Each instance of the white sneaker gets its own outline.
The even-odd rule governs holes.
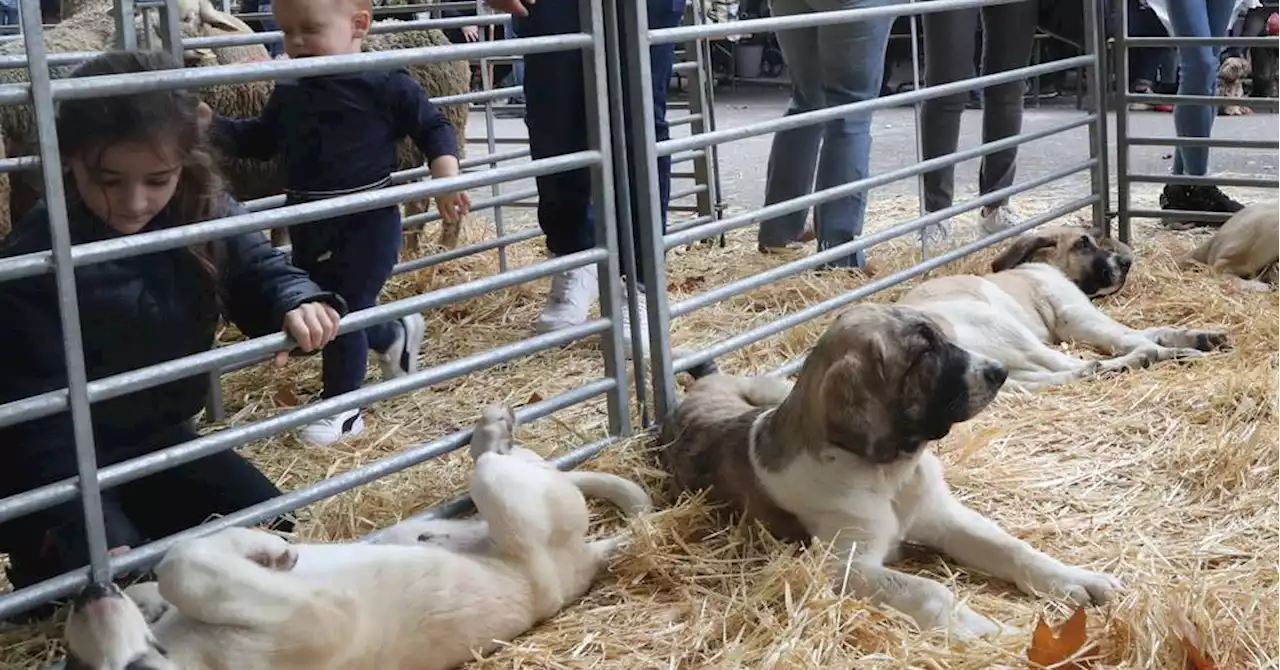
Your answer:
[[[945,246],[949,239],[950,233],[945,224],[930,224],[918,232],[922,240],[931,251],[935,251]]]
[[[365,428],[360,410],[352,409],[318,421],[303,427],[300,432],[300,438],[306,442],[318,446],[328,446],[344,438],[360,434]]]
[[[643,356],[647,359],[649,354],[649,339],[647,319],[647,304],[644,290],[637,290],[636,295],[638,314],[638,322],[640,329],[641,344]],[[623,302],[622,319],[622,335],[624,354],[624,358],[631,359],[633,351],[630,315],[629,308]]]
[[[589,265],[560,273],[553,276],[546,304],[542,313],[534,327],[537,332],[544,333],[581,324],[587,321],[590,308],[598,299],[599,291],[597,266]]]
[[[397,321],[398,331],[396,338],[386,351],[377,353],[377,359],[382,372],[382,379],[386,380],[410,374],[418,370],[418,359],[425,336],[425,321],[421,314],[411,314]]]
[[[980,211],[979,222],[982,230],[989,235],[994,234],[1013,227],[1022,222],[1021,218],[1014,214],[1007,205],[1001,205],[993,210],[987,211]]]

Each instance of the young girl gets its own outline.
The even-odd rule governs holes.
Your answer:
[[[334,337],[345,303],[334,294],[324,291],[271,247],[265,234],[254,232],[185,248],[178,248],[76,268],[76,283],[88,379],[92,380],[210,350],[220,316],[226,316],[251,337],[283,329],[303,351],[319,350]],[[56,128],[67,173],[67,207],[73,244],[111,239],[241,213],[245,209],[225,194],[197,124],[198,97],[184,91],[157,91],[130,95],[61,102]],[[278,496],[279,490],[249,462],[229,450],[103,491],[108,546],[118,552]],[[0,404],[67,386],[56,284],[51,274],[0,283]],[[193,418],[202,408],[207,388],[204,375],[197,375],[94,404],[90,412],[100,468],[196,438]],[[0,551],[9,555],[8,578],[16,590],[89,563],[81,502],[77,499],[0,525]],[[0,498],[77,475],[71,413],[64,413],[0,429]],[[165,52],[108,52],[83,64],[71,75],[80,77],[182,67]],[[42,202],[20,221],[0,247],[0,258],[51,249],[47,209]],[[280,519],[275,527],[288,530],[291,524]]]

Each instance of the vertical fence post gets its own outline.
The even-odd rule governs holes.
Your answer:
[[[22,24],[34,115],[37,127],[38,147],[45,187],[45,200],[51,235],[51,243],[59,313],[63,331],[69,407],[72,421],[79,481],[91,570],[91,581],[105,584],[111,577],[89,401],[87,395],[87,380],[74,270],[71,254],[71,241],[56,126],[56,115],[52,94],[47,50],[44,41],[39,0],[23,0]]]
[[[164,49],[170,52],[179,63],[183,62],[183,50],[180,23],[179,0],[165,0],[164,4],[159,8],[161,41]]]
[[[485,121],[487,150],[492,157],[497,151],[495,131],[494,99],[486,98],[483,103]],[[487,91],[491,90],[493,84],[490,68],[491,59],[481,58],[479,62],[482,90]],[[496,237],[500,239],[505,236],[505,225],[502,206],[498,205],[494,209],[493,213]],[[498,246],[497,252],[500,272],[506,272],[508,268],[507,246]],[[493,184],[490,188],[491,195],[495,198],[500,198],[502,190],[501,184]],[[481,0],[476,0],[475,16],[480,17],[483,9]],[[483,28],[486,32],[497,29],[492,25],[488,25]],[[489,162],[490,169],[498,166],[496,161]],[[486,34],[486,38],[491,38],[492,34]],[[508,37],[504,33],[504,40]]]
[[[1109,204],[1109,169],[1107,132],[1108,120],[1107,90],[1110,85],[1106,54],[1107,50],[1106,19],[1097,0],[1082,0],[1084,7],[1084,18],[1086,51],[1094,56],[1093,71],[1089,89],[1089,105],[1097,115],[1097,120],[1089,125],[1090,156],[1098,160],[1091,172],[1091,190],[1101,197],[1093,206],[1093,230],[1102,232],[1104,236],[1110,237]],[[1116,82],[1119,87],[1124,82]]]
[[[1118,28],[1113,47],[1116,75],[1116,140],[1115,144],[1117,192],[1116,206],[1118,237],[1121,242],[1128,244],[1131,237],[1129,162],[1130,161],[1128,92],[1129,88],[1128,53],[1128,21],[1127,2],[1121,2],[1118,9],[1119,13]]]
[[[919,46],[920,42],[919,34],[921,26],[916,25],[919,19],[918,15],[909,15],[910,38],[913,90],[919,90],[922,86],[922,80],[920,70]],[[922,102],[918,102],[913,105],[915,152],[916,162],[923,162],[924,158],[923,141],[921,132]],[[925,177],[923,173],[917,177],[918,216],[926,216]],[[919,234],[922,260],[927,260],[929,256],[928,249],[928,232],[931,227],[921,228]],[[937,224],[937,230],[945,230],[942,224]],[[910,0],[913,5],[917,0]]]
[[[605,375],[618,381],[607,396],[610,435],[630,435],[629,402],[624,363],[622,310],[628,307],[622,296],[616,209],[612,196],[615,192],[608,77],[607,38],[604,28],[603,0],[579,0],[581,29],[592,34],[592,46],[582,57],[584,72],[584,97],[586,101],[588,146],[601,153],[602,162],[590,168],[592,187],[591,205],[594,209],[596,246],[605,248],[609,254],[597,264],[601,314],[611,320],[610,330],[602,334]]]
[[[655,419],[660,423],[670,414],[675,402],[675,380],[669,334],[669,311],[666,287],[665,253],[659,199],[656,140],[653,123],[652,75],[650,61],[646,3],[635,0],[618,4],[624,5],[620,12],[621,49],[626,65],[627,77],[624,83],[624,98],[632,119],[627,137],[631,148],[628,161],[636,184],[634,214],[638,221],[640,259],[647,285],[651,288],[646,294],[649,346],[649,369],[652,381]]]
[[[115,0],[114,7],[115,15],[116,47],[125,50],[136,50],[138,45],[136,30],[134,0]]]
[[[628,138],[622,130],[624,114],[622,64],[625,56],[622,51],[617,2],[606,1],[601,4],[604,22],[609,92],[607,101],[610,117],[619,129],[610,133],[615,191],[615,196],[612,200],[616,213],[618,246],[622,270],[625,276],[628,295],[637,295],[637,241],[633,233],[632,201],[637,196],[633,191],[633,184],[629,176],[629,161]],[[631,348],[634,376],[634,387],[641,427],[649,427],[648,400],[645,377],[646,359],[643,344],[649,333],[642,331],[638,303],[629,299],[626,304],[631,332]]]

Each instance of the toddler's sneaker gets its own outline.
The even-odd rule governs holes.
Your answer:
[[[537,332],[544,333],[585,323],[591,306],[598,299],[599,291],[597,266],[593,264],[562,272],[553,276],[546,304],[542,313],[534,327]]]
[[[987,235],[994,234],[1013,227],[1021,223],[1021,219],[1011,211],[1007,205],[1002,205],[990,210],[984,208],[980,211],[979,218],[980,227]]]
[[[425,337],[425,320],[421,314],[410,314],[397,321],[397,336],[386,352],[378,352],[377,357],[384,381],[413,373],[418,370],[418,359]]]
[[[303,427],[300,432],[300,438],[306,442],[316,446],[327,446],[347,437],[359,435],[365,429],[360,409],[351,409],[323,419]]]

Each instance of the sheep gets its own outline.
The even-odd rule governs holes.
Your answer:
[[[88,0],[76,14],[46,33],[50,52],[102,50],[112,43],[114,31],[108,10],[111,5],[103,0]],[[240,200],[250,200],[282,193],[284,185],[275,163],[220,157],[220,167],[228,183],[228,190]],[[235,118],[251,117],[261,112],[274,85],[269,80],[203,88],[197,91],[217,114]],[[432,98],[468,92],[471,85],[466,61],[410,65],[408,70]],[[9,220],[22,215],[35,203],[43,186],[37,173],[15,174],[13,187],[0,175],[0,237],[7,233]],[[13,107],[21,112],[0,112],[0,132],[4,132],[3,150],[12,156],[34,153],[35,131],[29,108]],[[204,36],[252,31],[241,20],[213,9],[208,0],[201,0],[198,22],[184,6],[183,34]],[[189,50],[185,55],[190,65],[203,66],[269,59],[263,45]],[[368,36],[365,47],[369,51],[450,44],[439,30],[430,30]],[[457,129],[460,156],[464,153],[467,105],[445,105],[443,111]],[[421,167],[424,157],[407,139],[401,143],[399,169]],[[450,226],[442,230],[439,242],[447,248],[456,246],[461,226]],[[406,214],[425,212],[429,202],[406,202]],[[66,77],[71,67],[51,69],[54,77]],[[280,244],[286,237],[282,229],[272,236]],[[25,71],[17,70],[15,81],[25,80]],[[11,43],[0,48],[14,48]],[[15,48],[21,53],[21,42]]]

